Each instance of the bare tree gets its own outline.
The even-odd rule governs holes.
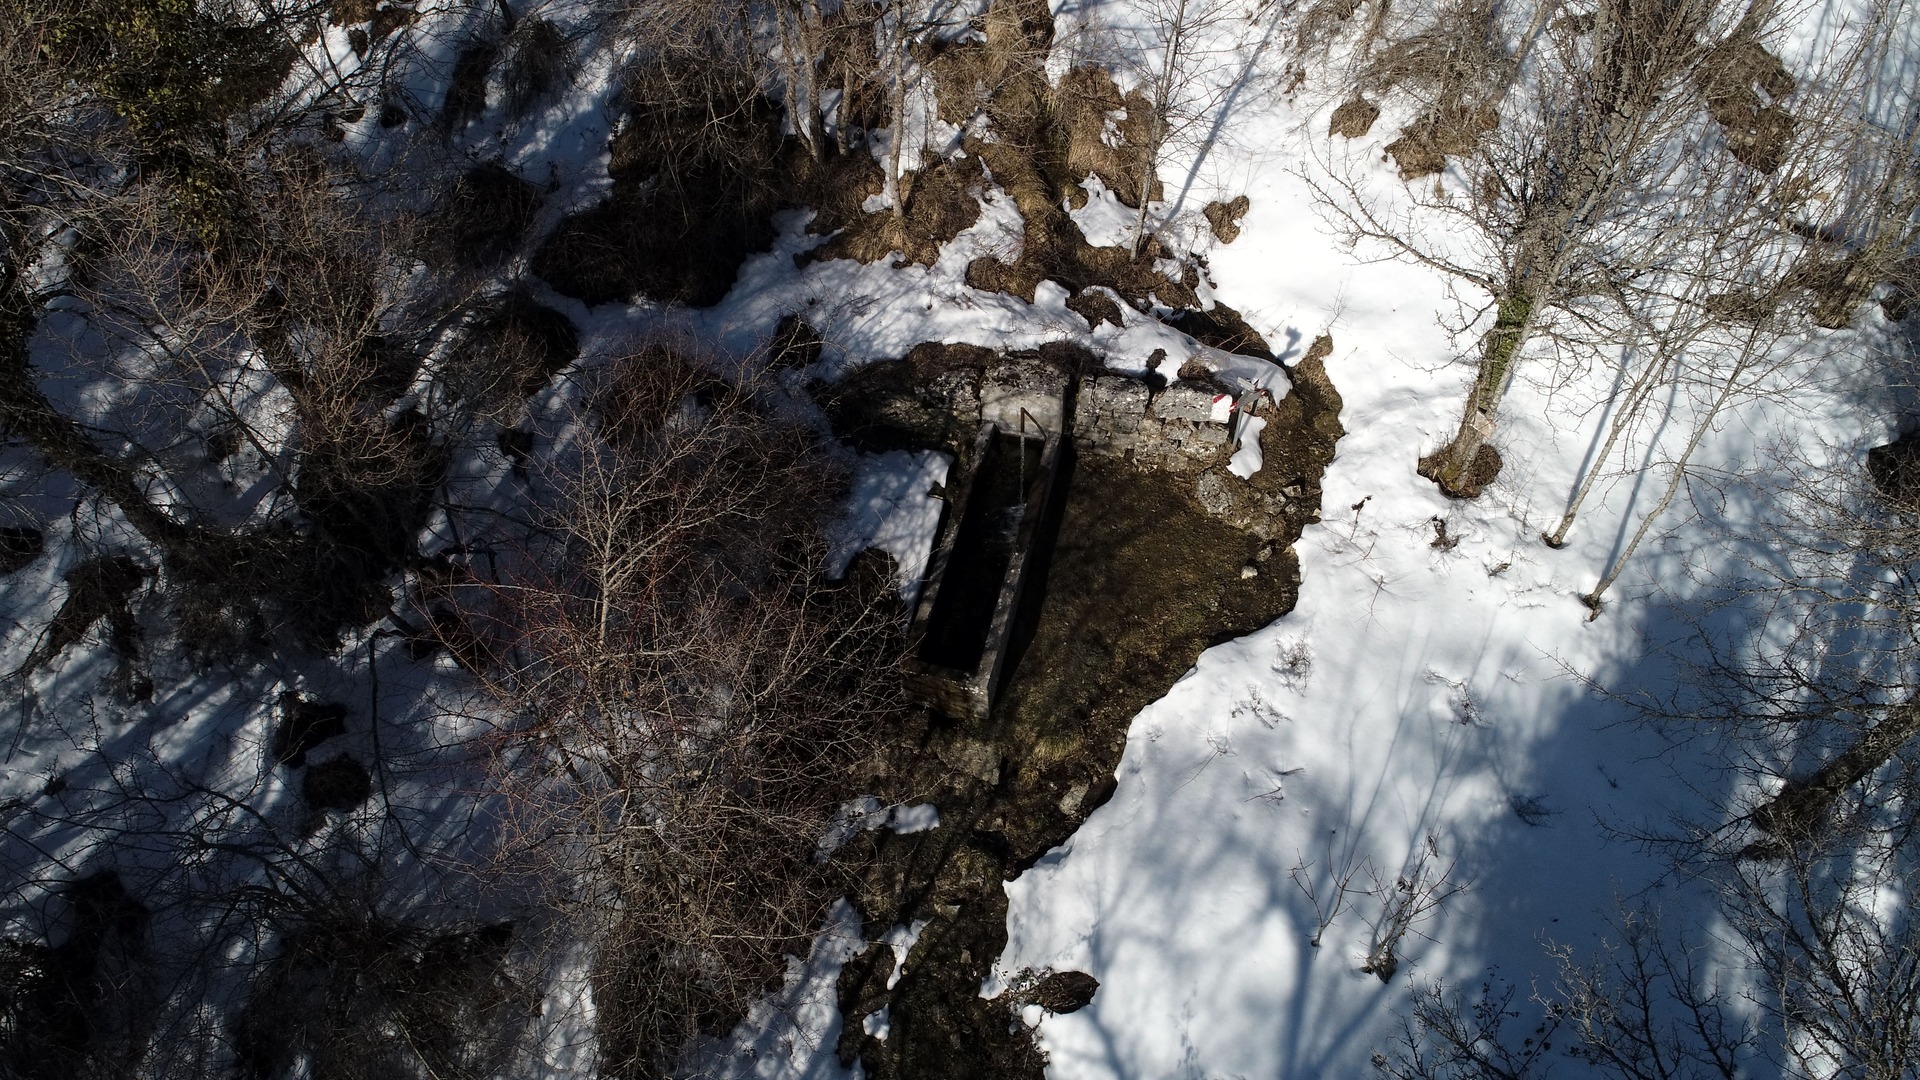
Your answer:
[[[1474,495],[1497,467],[1497,456],[1485,451],[1517,365],[1540,340],[1581,353],[1600,341],[1619,340],[1626,317],[1619,305],[1657,284],[1665,268],[1688,252],[1701,204],[1693,173],[1707,124],[1695,87],[1713,46],[1745,13],[1717,0],[1605,0],[1578,18],[1549,24],[1540,47],[1515,46],[1492,62],[1494,92],[1511,107],[1483,136],[1457,138],[1461,190],[1413,196],[1416,211],[1460,219],[1477,239],[1471,251],[1449,252],[1425,241],[1411,217],[1392,219],[1371,205],[1350,177],[1323,191],[1323,204],[1354,240],[1366,239],[1487,293],[1492,323],[1481,337],[1475,373],[1459,430],[1446,446],[1423,459],[1422,471],[1453,495]],[[1452,125],[1484,123],[1482,106],[1463,98]],[[1531,93],[1512,99],[1499,92],[1513,77],[1525,80]],[[1522,38],[1540,34],[1536,18]]]
[[[1289,877],[1314,908],[1316,920],[1315,929],[1308,943],[1311,947],[1320,948],[1325,933],[1349,904],[1355,893],[1354,880],[1361,872],[1370,870],[1370,861],[1359,859],[1357,838],[1350,838],[1344,851],[1337,856],[1334,851],[1334,831],[1328,830],[1324,852],[1326,882],[1317,884],[1313,871],[1315,863],[1307,862],[1302,855],[1289,870]]]
[[[817,839],[847,792],[842,777],[894,705],[895,683],[887,674],[897,614],[879,590],[836,588],[825,581],[821,517],[836,505],[839,477],[810,432],[781,419],[772,399],[704,374],[675,349],[653,349],[615,364],[594,392],[577,455],[557,465],[548,539],[536,539],[491,585],[470,587],[462,617],[495,644],[482,679],[509,717],[497,744],[497,781],[505,792],[508,858],[547,881],[595,949],[595,1020],[605,1069],[657,1074],[702,1030],[725,1029],[817,930],[834,870],[813,860]]]
[[[1232,31],[1244,26],[1240,14],[1213,0],[1161,0],[1145,7],[1146,26],[1158,52],[1140,74],[1151,109],[1134,164],[1138,171],[1136,191],[1137,206],[1131,256],[1138,259],[1150,235],[1148,224],[1154,196],[1161,183],[1157,172],[1169,149],[1180,146],[1196,148],[1206,126],[1213,121],[1231,91],[1223,72],[1240,40]]]
[[[1376,1055],[1377,1069],[1400,1080],[1544,1080],[1558,1061],[1571,1056],[1601,1075],[1626,1080],[1731,1080],[1744,1074],[1758,1052],[1759,1026],[1746,1021],[1734,983],[1741,973],[1722,971],[1705,948],[1664,928],[1655,912],[1625,908],[1592,958],[1562,943],[1548,947],[1558,974],[1521,998],[1520,989],[1493,973],[1473,992],[1437,983],[1416,985],[1411,1010],[1392,1054]]]
[[[828,145],[822,114],[822,65],[827,44],[826,16],[816,0],[790,0],[775,7],[775,17],[778,28],[781,72],[785,107],[790,123],[817,163],[825,159]]]

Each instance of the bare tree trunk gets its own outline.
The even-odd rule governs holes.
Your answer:
[[[1620,438],[1656,387],[1661,383],[1670,363],[1670,354],[1662,348],[1654,362],[1645,365],[1635,378],[1610,421],[1605,438],[1558,524],[1551,534],[1543,533],[1541,539],[1548,546],[1556,549],[1564,546],[1566,536]]]
[[[892,124],[888,151],[887,192],[896,226],[905,229],[905,193],[903,189],[902,152],[906,129],[906,80],[907,54],[911,38],[906,25],[907,0],[892,0],[888,25],[889,43],[889,109]]]
[[[1859,736],[1844,751],[1809,775],[1789,781],[1774,797],[1753,810],[1753,822],[1767,832],[1787,840],[1810,832],[1844,791],[1865,779],[1920,733],[1920,702],[1912,698],[1892,710],[1881,722]]]
[[[1691,459],[1714,422],[1738,390],[1741,378],[1752,368],[1760,336],[1757,330],[1750,334],[1741,358],[1734,365],[1706,413],[1698,420],[1674,465],[1662,496],[1651,511],[1643,517],[1629,542],[1615,559],[1593,590],[1580,598],[1590,608],[1589,621],[1601,613],[1604,594],[1615,582],[1626,564],[1651,530],[1654,523],[1669,507],[1685,484]]]
[[[1469,498],[1479,492],[1474,466],[1497,428],[1499,410],[1520,356],[1540,329],[1544,313],[1594,285],[1580,273],[1581,256],[1596,240],[1595,231],[1638,196],[1636,178],[1679,124],[1691,121],[1691,113],[1674,108],[1672,88],[1687,79],[1703,50],[1697,38],[1712,0],[1682,0],[1675,6],[1606,0],[1596,10],[1590,48],[1566,73],[1575,81],[1564,116],[1541,115],[1543,143],[1526,151],[1520,181],[1494,173],[1481,177],[1511,193],[1513,221],[1506,239],[1512,244],[1494,326],[1482,340],[1479,369],[1455,437],[1443,448],[1422,461],[1421,471],[1450,495]],[[1498,236],[1498,218],[1487,225]]]
[[[775,12],[780,34],[783,63],[784,102],[790,122],[816,162],[825,161],[826,143],[820,111],[820,93],[817,55],[823,42],[820,14],[813,0],[795,0],[789,4],[782,4]]]
[[[1166,140],[1170,112],[1184,60],[1184,48],[1188,27],[1189,0],[1178,0],[1170,23],[1160,71],[1154,82],[1153,106],[1155,115],[1150,118],[1152,136],[1142,158],[1138,193],[1138,205],[1131,254],[1132,259],[1139,259],[1145,242],[1151,195],[1157,177],[1158,165]]]
[[[1450,495],[1470,497],[1479,493],[1473,468],[1496,429],[1497,414],[1511,380],[1514,361],[1537,327],[1540,303],[1519,293],[1500,300],[1495,324],[1482,339],[1482,355],[1457,434],[1440,453],[1423,464],[1423,472]]]
[[[18,273],[7,268],[0,286],[0,428],[28,443],[56,465],[72,473],[83,484],[98,491],[121,510],[129,523],[170,558],[190,557],[202,552],[208,536],[199,528],[179,522],[155,506],[136,481],[127,465],[104,452],[74,421],[61,414],[37,388],[27,349],[38,320]]]

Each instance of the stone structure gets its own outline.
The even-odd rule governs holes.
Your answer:
[[[1123,375],[1099,375],[1084,379],[1077,400],[1073,433],[1076,447],[1086,453],[1127,456],[1137,465],[1190,475],[1219,463],[1231,453],[1229,424],[1221,419],[1214,400],[1222,391],[1187,380],[1171,383],[1154,395],[1146,381]]]
[[[917,695],[951,717],[984,719],[1002,683],[1009,644],[1021,615],[1029,568],[1045,557],[1036,547],[1058,498],[1056,480],[1068,439],[1079,453],[1124,458],[1135,466],[1163,471],[1193,482],[1195,501],[1208,513],[1267,540],[1276,536],[1290,492],[1236,478],[1225,466],[1233,452],[1234,410],[1257,406],[1260,395],[1249,391],[1236,402],[1211,383],[1185,379],[1155,388],[1143,379],[1103,373],[1076,381],[1059,367],[1031,359],[1008,359],[987,368],[957,367],[936,374],[903,400],[911,410],[950,411],[952,425],[978,424],[945,485],[946,508],[910,628],[907,683]]]
[[[912,691],[951,717],[985,719],[1006,673],[1007,651],[1022,609],[1030,567],[1038,561],[1037,544],[1054,501],[1065,433],[1067,375],[1046,364],[1015,362],[990,371],[979,383],[982,419],[974,440],[949,477],[943,519],[910,627],[906,682]]]
[[[1068,380],[1066,373],[1040,360],[1010,359],[988,370],[981,380],[979,391],[980,420],[997,424],[1006,431],[1060,433],[1064,428]]]

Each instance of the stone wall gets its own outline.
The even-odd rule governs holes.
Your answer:
[[[1155,395],[1145,381],[1123,375],[1099,375],[1084,379],[1076,405],[1074,431],[1077,446],[1084,452],[1125,456],[1141,467],[1158,468],[1185,475],[1201,472],[1231,456],[1228,424],[1213,420],[1216,388],[1191,381],[1175,381]]]
[[[1040,433],[1060,435],[1065,421],[1065,398],[1069,377],[1058,368],[1038,360],[1010,359],[988,369],[979,387],[979,415],[981,420],[998,423],[1004,430],[1033,432],[1037,424]]]

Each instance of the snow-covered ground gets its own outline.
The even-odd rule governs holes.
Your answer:
[[[1416,981],[1475,986],[1492,976],[1527,993],[1555,978],[1554,947],[1591,955],[1629,904],[1656,908],[1671,925],[1712,932],[1713,906],[1624,833],[1700,816],[1729,794],[1711,761],[1644,728],[1595,689],[1629,695],[1673,689],[1675,669],[1661,646],[1682,636],[1689,590],[1735,581],[1756,525],[1778,509],[1738,479],[1780,452],[1811,465],[1855,463],[1892,425],[1859,409],[1858,378],[1883,324],[1869,313],[1857,329],[1800,340],[1777,379],[1793,393],[1749,400],[1721,415],[1691,465],[1699,481],[1658,521],[1593,621],[1581,601],[1653,505],[1703,403],[1682,398],[1598,463],[1617,375],[1601,365],[1571,371],[1538,358],[1522,369],[1504,411],[1502,477],[1480,500],[1452,502],[1414,471],[1415,458],[1451,437],[1465,395],[1473,333],[1447,334],[1460,301],[1437,272],[1344,249],[1318,214],[1307,176],[1351,162],[1384,201],[1403,189],[1379,150],[1398,128],[1388,117],[1354,144],[1326,136],[1324,112],[1250,93],[1221,138],[1162,168],[1187,215],[1214,197],[1251,196],[1239,239],[1207,250],[1219,300],[1234,305],[1290,361],[1322,330],[1337,341],[1326,368],[1343,397],[1346,434],[1326,478],[1322,520],[1298,544],[1304,580],[1297,609],[1261,632],[1216,648],[1132,725],[1115,795],[1070,840],[1008,886],[1010,942],[982,995],[997,995],[1022,969],[1086,970],[1102,984],[1089,1008],[1038,1023],[1054,1078],[1331,1078],[1375,1075],[1374,1055],[1394,1050]],[[1406,878],[1443,900],[1412,924],[1389,982],[1362,970],[1387,899]],[[1562,550],[1541,543],[1589,468],[1605,474]],[[1129,225],[1095,193],[1077,221],[1108,243]],[[830,1064],[805,1057],[791,1073],[763,1060],[754,1075],[820,1075]],[[1130,367],[1138,355],[1116,348],[1109,363]],[[1806,49],[1825,24],[1809,23]]]
[[[1448,337],[1457,300],[1437,273],[1344,250],[1317,213],[1306,176],[1348,153],[1387,200],[1401,188],[1378,152],[1397,126],[1385,119],[1356,144],[1328,139],[1320,111],[1252,91],[1231,97],[1232,119],[1162,168],[1181,228],[1208,255],[1217,298],[1237,308],[1289,363],[1323,330],[1336,340],[1326,370],[1343,397],[1345,437],[1324,482],[1323,519],[1298,544],[1304,582],[1296,610],[1256,634],[1215,648],[1132,725],[1115,795],[1062,847],[1008,886],[1010,941],[997,969],[1003,982],[1025,968],[1089,971],[1101,984],[1089,1008],[1039,1022],[1053,1077],[1359,1078],[1398,1030],[1412,979],[1476,981],[1491,967],[1520,987],[1551,975],[1550,944],[1592,949],[1620,897],[1653,898],[1679,921],[1712,918],[1656,858],[1612,835],[1615,828],[1697,811],[1707,766],[1636,726],[1588,687],[1657,688],[1673,676],[1653,648],[1679,630],[1670,602],[1688,581],[1735,568],[1743,528],[1769,508],[1734,499],[1676,504],[1632,562],[1598,621],[1574,598],[1591,586],[1656,497],[1665,471],[1630,472],[1620,462],[1661,462],[1686,435],[1690,404],[1599,466],[1622,475],[1595,491],[1565,549],[1542,546],[1607,424],[1610,372],[1524,369],[1505,408],[1502,477],[1479,501],[1451,502],[1414,473],[1415,458],[1452,435],[1466,387],[1472,333]],[[136,715],[96,716],[91,704],[113,660],[97,634],[22,686],[23,724],[0,771],[0,796],[43,808],[9,826],[60,861],[82,864],[96,838],[45,794],[56,778],[73,803],[118,784],[207,785],[233,794],[299,849],[293,783],[266,761],[272,700],[289,689],[368,705],[327,751],[386,761],[374,812],[326,827],[378,831],[394,813],[411,829],[456,835],[474,809],[444,694],[457,680],[448,660],[423,669],[385,634],[350,639],[335,662],[211,679],[166,650],[149,658],[163,692]],[[549,300],[581,324],[584,356],[608,356],[631,330],[667,324],[743,356],[761,345],[783,314],[805,313],[837,366],[899,356],[921,341],[966,341],[1008,350],[1073,339],[1138,372],[1154,350],[1200,352],[1191,340],[1142,315],[1089,332],[1058,286],[1043,282],[1032,305],[964,285],[967,261],[1020,242],[1014,201],[998,194],[932,267],[826,262],[795,270],[792,255],[816,242],[790,214],[773,252],[750,259],[728,300],[702,313]],[[759,1007],[732,1047],[738,1076],[837,1077],[833,977],[863,945],[852,909],[842,905],[786,992]],[[1843,461],[1887,434],[1844,393],[1845,351],[1819,383],[1727,413],[1695,462],[1701,474],[1732,473],[1778,446]],[[472,136],[531,177],[551,166],[562,191],[547,212],[584,205],[602,189],[609,68],[598,65],[544,115],[513,132],[478,123]],[[926,490],[945,476],[944,457],[898,453],[862,464],[843,542],[892,552],[910,591],[939,515]],[[32,648],[84,540],[105,548],[124,539],[113,516],[89,510],[34,569],[7,581],[12,630],[0,643],[0,665],[12,671]],[[1383,899],[1403,874],[1463,886],[1408,935],[1390,982],[1360,970]],[[1244,193],[1253,204],[1231,246],[1204,239],[1197,208]],[[1117,242],[1132,223],[1099,189],[1077,219],[1095,241]],[[412,863],[389,870],[397,882],[417,874],[423,913],[445,896],[437,876]],[[1209,356],[1280,391],[1285,381],[1263,363]],[[1073,5],[1074,21],[1125,20],[1124,5]],[[348,141],[379,160],[378,125],[369,117]],[[498,461],[470,472],[475,490],[507,482]],[[1314,947],[1340,878],[1353,887]],[[890,817],[896,829],[932,827],[935,813]],[[198,829],[199,802],[165,829]],[[887,941],[904,959],[917,926]],[[323,43],[349,63],[343,34]],[[1827,335],[1808,356],[1852,339]]]
[[[1414,472],[1415,458],[1447,441],[1459,421],[1473,334],[1450,340],[1436,319],[1459,310],[1439,274],[1343,250],[1317,216],[1305,177],[1350,154],[1384,200],[1401,187],[1378,150],[1397,128],[1386,118],[1356,144],[1327,137],[1324,118],[1277,103],[1243,112],[1195,170],[1194,205],[1246,192],[1253,203],[1238,240],[1209,253],[1219,296],[1277,344],[1330,330],[1337,344],[1326,368],[1343,397],[1346,434],[1325,479],[1323,517],[1298,544],[1304,579],[1297,609],[1260,632],[1216,648],[1132,725],[1115,795],[1066,843],[1008,887],[1010,942],[996,970],[1003,981],[1024,968],[1089,971],[1102,985],[1088,1009],[1040,1022],[1054,1078],[1364,1077],[1402,1029],[1411,979],[1478,986],[1491,969],[1521,992],[1553,980],[1552,945],[1590,954],[1623,901],[1652,903],[1677,925],[1710,926],[1713,912],[1618,831],[1700,813],[1719,780],[1685,748],[1671,746],[1591,690],[1660,692],[1675,676],[1656,645],[1676,637],[1689,582],[1739,574],[1740,541],[1770,509],[1698,484],[1659,521],[1594,622],[1580,601],[1655,501],[1698,406],[1685,400],[1610,462],[1592,463],[1604,432],[1612,372],[1523,366],[1504,411],[1501,479],[1478,501],[1452,502]],[[1754,401],[1722,417],[1693,464],[1701,477],[1736,477],[1785,447],[1811,462],[1854,460],[1889,431],[1844,393],[1860,359],[1841,353],[1790,399]],[[1404,877],[1462,887],[1413,927],[1391,983],[1361,971],[1384,900]],[[1561,551],[1542,545],[1586,467],[1624,474],[1622,462],[1651,469],[1602,483]],[[1871,349],[1877,314],[1861,330],[1802,342],[1796,376],[1836,348]],[[1313,946],[1342,877],[1354,890]]]

